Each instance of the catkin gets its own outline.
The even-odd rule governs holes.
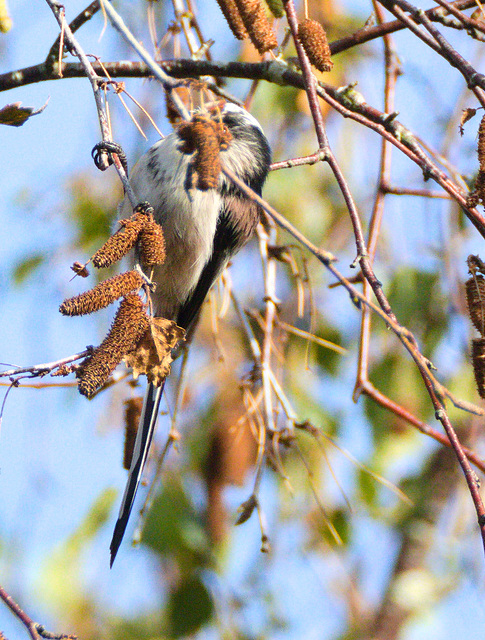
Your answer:
[[[479,199],[482,204],[485,204],[485,170],[480,169],[475,183],[475,189],[478,195]]]
[[[194,164],[194,169],[197,175],[197,188],[201,190],[215,189],[218,185],[221,168],[220,158],[219,154],[220,146],[218,131],[215,122],[202,115],[197,115],[189,122],[183,123],[178,129],[178,135],[184,142],[183,152],[188,153],[192,153],[195,149]]]
[[[75,316],[89,314],[106,307],[119,298],[129,293],[138,289],[143,285],[144,281],[140,273],[133,270],[128,272],[117,275],[100,283],[90,290],[71,298],[67,299],[61,304],[59,309],[62,315]]]
[[[198,177],[197,184],[197,188],[203,191],[210,189],[214,189],[218,186],[221,169],[221,165],[219,151],[219,146],[217,138],[213,131],[206,130],[203,135],[199,137],[199,143],[194,160],[194,167]]]
[[[170,92],[165,90],[165,101],[168,121],[174,126],[178,125],[182,120],[181,116],[179,112],[176,107]]]
[[[467,207],[471,208],[476,207],[479,203],[485,204],[485,171],[479,170],[475,182],[473,190],[468,194],[466,202]]]
[[[474,274],[465,284],[467,304],[470,317],[471,320],[476,329],[483,335],[485,335],[485,279],[482,275]]]
[[[260,0],[235,0],[236,4],[245,27],[253,44],[261,55],[262,54],[277,47],[278,43],[274,32],[266,16],[266,13]]]
[[[93,265],[97,268],[104,268],[109,266],[116,262],[126,255],[134,246],[142,229],[147,221],[147,215],[143,212],[138,212],[126,220],[120,221],[122,228],[109,238],[105,243],[94,255],[92,259]]]
[[[239,11],[234,0],[217,0],[218,4],[234,36],[239,40],[244,40],[248,35],[248,33],[241,18]]]
[[[134,446],[137,433],[139,420],[141,415],[143,400],[140,396],[126,400],[125,403],[125,436],[124,445],[123,468],[129,470],[130,468],[133,455]]]
[[[467,265],[469,269],[469,273],[472,274],[480,273],[485,276],[485,264],[478,255],[470,254],[467,259]]]
[[[78,388],[81,394],[91,397],[94,393],[108,378],[125,355],[133,350],[143,335],[149,329],[149,319],[144,309],[144,305],[140,297],[136,294],[127,294],[123,299],[116,314],[109,332],[99,347],[81,365],[77,375],[79,379]]]
[[[327,39],[326,33],[323,27],[319,22],[308,18],[299,24],[298,29],[298,37],[312,65],[321,72],[327,72],[331,70],[333,66],[331,59],[331,54]]]
[[[480,167],[480,172],[485,172],[485,114],[481,120],[478,132],[478,156]]]
[[[165,251],[165,242],[162,227],[151,218],[145,225],[139,237],[138,244],[138,248],[141,262],[144,266],[149,267],[161,264],[165,261],[166,252]]]
[[[481,398],[485,400],[485,338],[480,338],[472,340],[472,359],[474,371],[478,392]]]

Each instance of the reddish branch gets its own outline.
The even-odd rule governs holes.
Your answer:
[[[475,94],[480,103],[485,107],[485,95],[483,91],[485,88],[485,76],[475,70],[471,64],[467,61],[455,50],[441,33],[435,26],[423,10],[416,7],[405,0],[379,0],[382,5],[392,13],[419,38],[445,59],[462,74],[468,86]],[[418,28],[421,24],[428,33],[424,32]],[[476,90],[480,87],[480,91]]]
[[[46,638],[52,640],[76,640],[77,636],[73,635],[57,634],[50,633],[45,630],[43,626],[33,621],[21,608],[5,590],[1,585],[0,588],[0,598],[21,622],[26,628],[32,640],[41,640]]]
[[[399,20],[382,23],[372,27],[360,29],[351,35],[330,43],[330,47],[332,55],[338,54],[351,48],[401,30],[407,27]],[[453,21],[447,15],[445,10],[439,7],[435,7],[424,12],[431,21],[441,23],[445,25],[456,29],[463,28],[464,24]],[[451,8],[462,11],[471,8],[477,8],[476,0],[459,0],[458,2],[450,3],[448,9],[451,13]],[[485,25],[478,22],[478,25],[473,25],[476,30],[485,33]]]
[[[305,238],[303,243],[322,263],[346,289],[355,303],[362,302],[370,307],[385,321],[402,343],[413,359],[420,373],[429,396],[433,405],[436,419],[440,421],[453,448],[466,479],[475,508],[482,538],[482,542],[485,550],[485,508],[481,499],[475,475],[471,468],[466,455],[449,419],[442,398],[443,389],[430,373],[429,362],[420,351],[416,340],[410,331],[398,323],[394,315],[386,298],[380,287],[378,287],[379,297],[379,308],[368,299],[336,269],[328,253],[318,249],[315,252]],[[226,168],[223,168],[224,173],[236,184],[241,191],[256,202],[280,225],[281,216],[272,207]],[[369,280],[375,277],[369,262],[361,259],[361,264],[364,277]]]

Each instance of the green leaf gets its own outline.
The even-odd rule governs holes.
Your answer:
[[[13,274],[13,280],[16,285],[22,285],[27,278],[34,273],[35,270],[45,262],[46,258],[44,254],[39,253],[37,254],[33,254],[23,260],[15,266]]]
[[[95,246],[101,242],[105,242],[111,234],[111,225],[114,209],[114,202],[107,196],[103,197],[95,185],[86,178],[82,176],[72,181],[69,186],[72,207],[69,213],[77,228],[77,237],[74,244],[85,249]]]
[[[266,3],[271,12],[275,18],[282,18],[285,14],[285,12],[282,0],[266,0]]]
[[[372,507],[376,506],[377,492],[377,484],[375,480],[370,476],[368,472],[363,469],[359,469],[357,473],[357,479],[360,496],[367,506]]]
[[[438,274],[421,271],[410,268],[402,268],[396,274],[389,288],[389,301],[400,323],[408,327],[412,332],[416,334],[422,343],[423,352],[430,356],[446,331],[448,322],[447,303],[440,286]]]
[[[31,107],[22,107],[20,102],[8,104],[0,109],[0,124],[18,127],[22,126],[30,117],[42,113],[47,105],[48,100],[43,106],[38,109]],[[0,22],[0,31],[3,30]]]
[[[175,591],[171,594],[168,605],[169,615],[169,636],[177,638],[195,633],[203,625],[209,623],[214,612],[214,604],[210,593],[198,576],[189,576],[179,584]]]
[[[162,556],[173,554],[177,557],[179,563],[187,570],[204,564],[204,557],[208,557],[208,545],[204,530],[199,520],[196,512],[183,487],[182,483],[176,478],[165,479],[164,487],[155,500],[147,518],[143,532],[141,542]]]

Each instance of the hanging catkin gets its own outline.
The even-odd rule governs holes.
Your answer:
[[[319,22],[307,18],[299,24],[298,31],[298,37],[312,65],[321,72],[327,72],[331,70],[333,66],[331,59],[331,54],[327,39],[326,33],[323,27]]]
[[[144,309],[144,305],[140,297],[136,294],[128,294],[123,298],[108,334],[99,347],[81,365],[77,373],[79,380],[78,386],[80,393],[89,397],[105,382],[125,355],[133,350],[143,335],[149,329],[149,319]]]

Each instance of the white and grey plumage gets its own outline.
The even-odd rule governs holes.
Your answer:
[[[190,332],[196,323],[201,306],[211,286],[222,272],[228,261],[250,238],[259,220],[260,212],[258,205],[248,199],[221,173],[218,189],[202,191],[192,186],[191,156],[180,151],[181,141],[177,134],[173,133],[157,143],[142,157],[133,170],[130,182],[138,202],[147,201],[153,208],[156,221],[163,227],[166,245],[166,261],[154,269],[153,280],[157,285],[153,297],[155,315],[174,320],[180,326]],[[232,136],[227,149],[221,152],[221,162],[260,195],[270,164],[270,149],[259,123],[243,108],[227,102],[220,114],[216,114],[228,128]],[[155,426],[163,385],[157,388],[148,384],[127,483],[110,548],[112,566],[124,534],[149,450]],[[126,197],[120,207],[120,218],[129,217],[133,211]]]

